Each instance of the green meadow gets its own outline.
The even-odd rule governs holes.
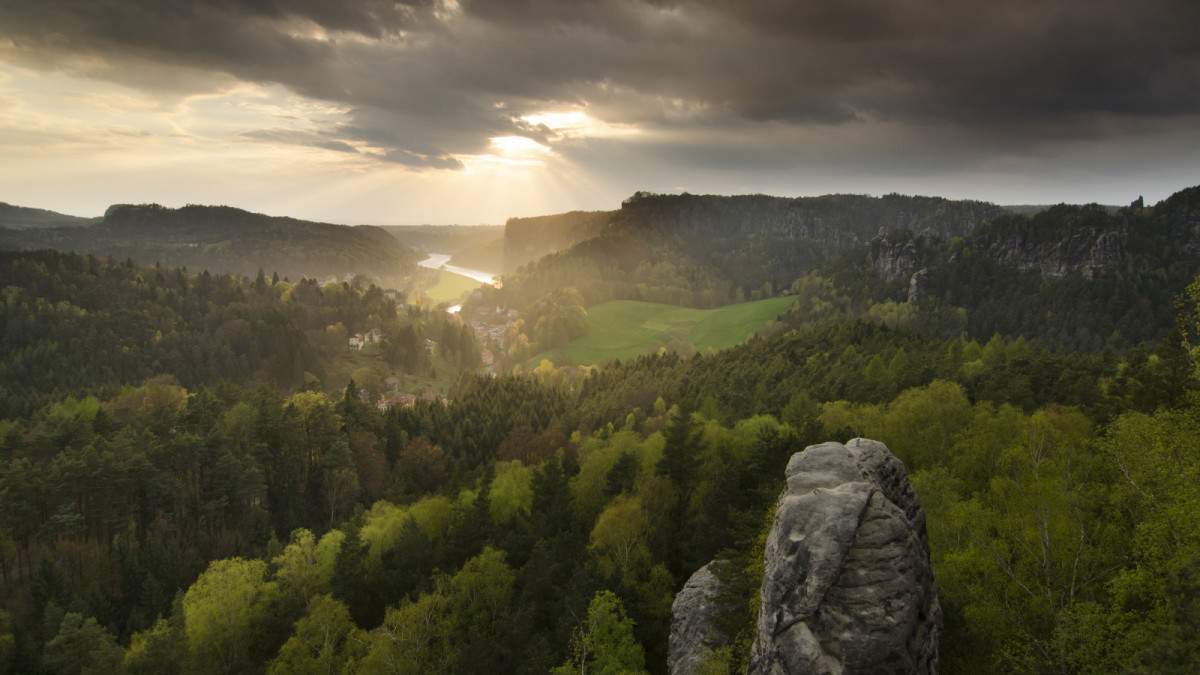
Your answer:
[[[438,276],[437,283],[432,287],[423,292],[433,303],[450,302],[456,302],[472,291],[481,286],[480,282],[469,277],[442,270],[435,270]]]
[[[698,351],[727,348],[745,341],[759,329],[785,311],[795,301],[796,297],[782,297],[727,306],[710,310],[692,309],[673,305],[636,301],[612,301],[588,309],[589,328],[587,333],[570,343],[568,349],[546,352],[535,357],[529,363],[535,367],[543,358],[561,362],[568,360],[579,365],[596,365],[615,358],[623,360],[651,352],[670,344],[682,350],[691,347]]]

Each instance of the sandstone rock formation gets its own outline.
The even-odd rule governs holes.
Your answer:
[[[869,242],[869,247],[874,271],[879,278],[888,282],[903,278],[913,272],[918,262],[919,255],[917,243],[911,238],[896,242],[892,242],[886,236],[877,236]]]
[[[855,439],[844,445],[835,442],[812,446],[792,457],[786,470],[788,485],[777,504],[775,522],[767,540],[758,627],[748,672],[753,674],[934,673],[938,671],[938,641],[943,620],[931,567],[923,512],[902,463],[877,441]]]
[[[714,568],[722,565],[723,561],[714,561],[696,571],[677,595],[672,605],[672,623],[669,641],[668,672],[672,674],[685,675],[693,672],[703,661],[709,651],[728,643],[728,637],[722,634],[714,625],[713,618],[723,610],[715,603],[722,589],[722,583],[713,572]]]
[[[907,299],[909,303],[918,303],[922,297],[924,290],[924,286],[929,276],[929,269],[923,268],[911,274]]]
[[[1093,278],[1097,270],[1116,267],[1123,256],[1127,245],[1128,235],[1127,223],[1121,223],[1121,230],[1104,230],[1098,227],[1078,228],[1063,239],[1039,242],[1023,233],[993,244],[988,250],[989,254],[1003,264],[1010,265],[1023,270],[1036,270],[1049,279],[1061,278],[1075,271],[1080,271],[1087,278]]]

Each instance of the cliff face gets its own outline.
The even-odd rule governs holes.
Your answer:
[[[868,243],[874,272],[880,279],[890,282],[911,275],[919,261],[919,253],[916,239],[910,238],[904,238],[900,241],[894,242],[883,236],[877,236]]]
[[[993,204],[966,200],[953,201],[940,198],[891,195],[876,198],[860,195],[827,195],[815,197],[787,198],[758,195],[723,196],[677,195],[654,195],[639,193],[624,202],[616,222],[641,232],[676,235],[688,240],[698,237],[739,238],[769,235],[785,239],[805,239],[818,242],[828,251],[840,251],[866,242],[877,235],[900,230],[918,230],[943,238],[966,235],[981,223],[1002,214],[1004,209]]]
[[[1002,232],[987,230],[966,237],[971,249],[1002,264],[1024,270],[1036,270],[1048,279],[1058,279],[1078,270],[1090,280],[1097,270],[1116,267],[1128,250],[1129,224],[1118,218],[1109,222],[1082,224],[1048,236],[1025,227],[1012,228]],[[936,233],[926,232],[919,236],[897,237],[897,233],[876,236],[868,243],[874,272],[881,280],[889,282],[901,279],[909,279],[920,264],[922,251],[934,243],[931,236],[938,237]]]
[[[943,619],[931,566],[923,512],[903,466],[882,443],[857,438],[847,444],[829,443],[810,447],[792,457],[787,468],[788,486],[778,501],[775,522],[767,540],[758,627],[748,672],[754,674],[909,672],[933,673],[938,671],[938,642]]]
[[[1037,270],[1044,276],[1051,279],[1060,278],[1078,269],[1090,280],[1098,269],[1115,267],[1123,255],[1128,237],[1127,228],[1106,231],[1096,227],[1090,227],[1072,232],[1065,238],[1050,242],[1035,242],[1024,236],[1014,236],[990,246],[987,251],[999,262],[1025,270]]]

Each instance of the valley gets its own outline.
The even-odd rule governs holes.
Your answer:
[[[1200,187],[1147,207],[1056,206],[1027,215],[974,201],[836,195],[812,198],[635,195],[618,210],[511,221],[513,240],[493,229],[409,230],[404,236],[494,252],[561,227],[547,254],[499,277],[455,263],[455,249],[417,250],[381,230],[297,224],[297,230],[355,250],[332,279],[238,272],[235,240],[276,247],[280,266],[317,260],[312,244],[272,218],[222,209],[119,208],[100,223],[71,225],[100,246],[144,231],[146,242],[115,250],[158,252],[201,235],[215,242],[191,248],[203,270],[31,247],[77,242],[55,227],[1,233],[12,250],[0,252],[0,577],[4,578],[0,659],[7,670],[33,672],[71,656],[133,672],[207,672],[219,653],[222,672],[290,672],[322,663],[336,671],[469,672],[483,653],[499,672],[549,672],[578,666],[579,617],[607,612],[634,672],[667,673],[674,598],[698,569],[716,570],[709,601],[723,617],[688,658],[715,672],[742,672],[764,654],[752,650],[760,603],[788,593],[785,587],[760,596],[768,527],[792,456],[815,443],[873,438],[905,469],[923,511],[904,531],[924,530],[940,616],[925,622],[920,658],[948,672],[1024,672],[1165,663],[1191,648],[1175,636],[1194,628],[1187,609],[1200,583],[1193,569],[1200,547],[1196,414],[1200,384],[1192,347],[1200,341]],[[214,623],[231,587],[252,611]],[[324,656],[305,647],[314,631],[339,636]],[[431,636],[419,649],[391,638],[419,629]],[[930,584],[910,591],[932,600]]]

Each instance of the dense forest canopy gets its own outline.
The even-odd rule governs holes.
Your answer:
[[[798,302],[775,327],[737,347],[688,357],[666,350],[592,369],[546,363],[522,375],[479,375],[480,347],[462,320],[419,307],[400,310],[377,286],[198,274],[74,254],[31,252],[0,256],[5,377],[0,425],[0,664],[10,672],[475,672],[483,662],[494,672],[664,672],[672,599],[691,572],[721,558],[724,645],[709,653],[705,673],[742,672],[757,610],[763,543],[788,457],[811,443],[863,436],[883,440],[906,465],[924,506],[945,621],[940,662],[946,672],[1164,672],[1196,664],[1200,576],[1199,281],[1194,281],[1196,191],[1188,191],[1150,209],[1101,213],[1089,207],[1057,207],[1040,216],[1000,216],[970,233],[939,237],[902,227],[779,282]],[[989,265],[988,252],[1032,250],[1063,239],[1030,235],[1039,218],[1080,223],[1096,236],[1125,232],[1114,267],[1101,255],[1057,278],[1035,264]],[[604,262],[580,266],[579,287],[538,296],[524,306],[551,330],[587,330],[585,309],[608,278]],[[381,373],[363,365],[375,362],[402,382],[451,381],[443,392],[403,404],[377,405]],[[519,273],[494,294],[550,277],[562,258],[633,245],[604,234]],[[1070,307],[1097,339],[1038,331]],[[377,326],[387,337],[351,355],[345,336]],[[684,260],[665,244],[643,252],[647,270]],[[897,249],[914,254],[899,276],[876,264]],[[699,269],[689,262],[655,288],[677,288]],[[907,297],[913,276],[924,268],[919,298]],[[707,197],[675,202],[708,210]],[[768,197],[736,202],[773,208]],[[963,290],[953,275],[977,274]],[[993,313],[996,326],[971,324]]]

